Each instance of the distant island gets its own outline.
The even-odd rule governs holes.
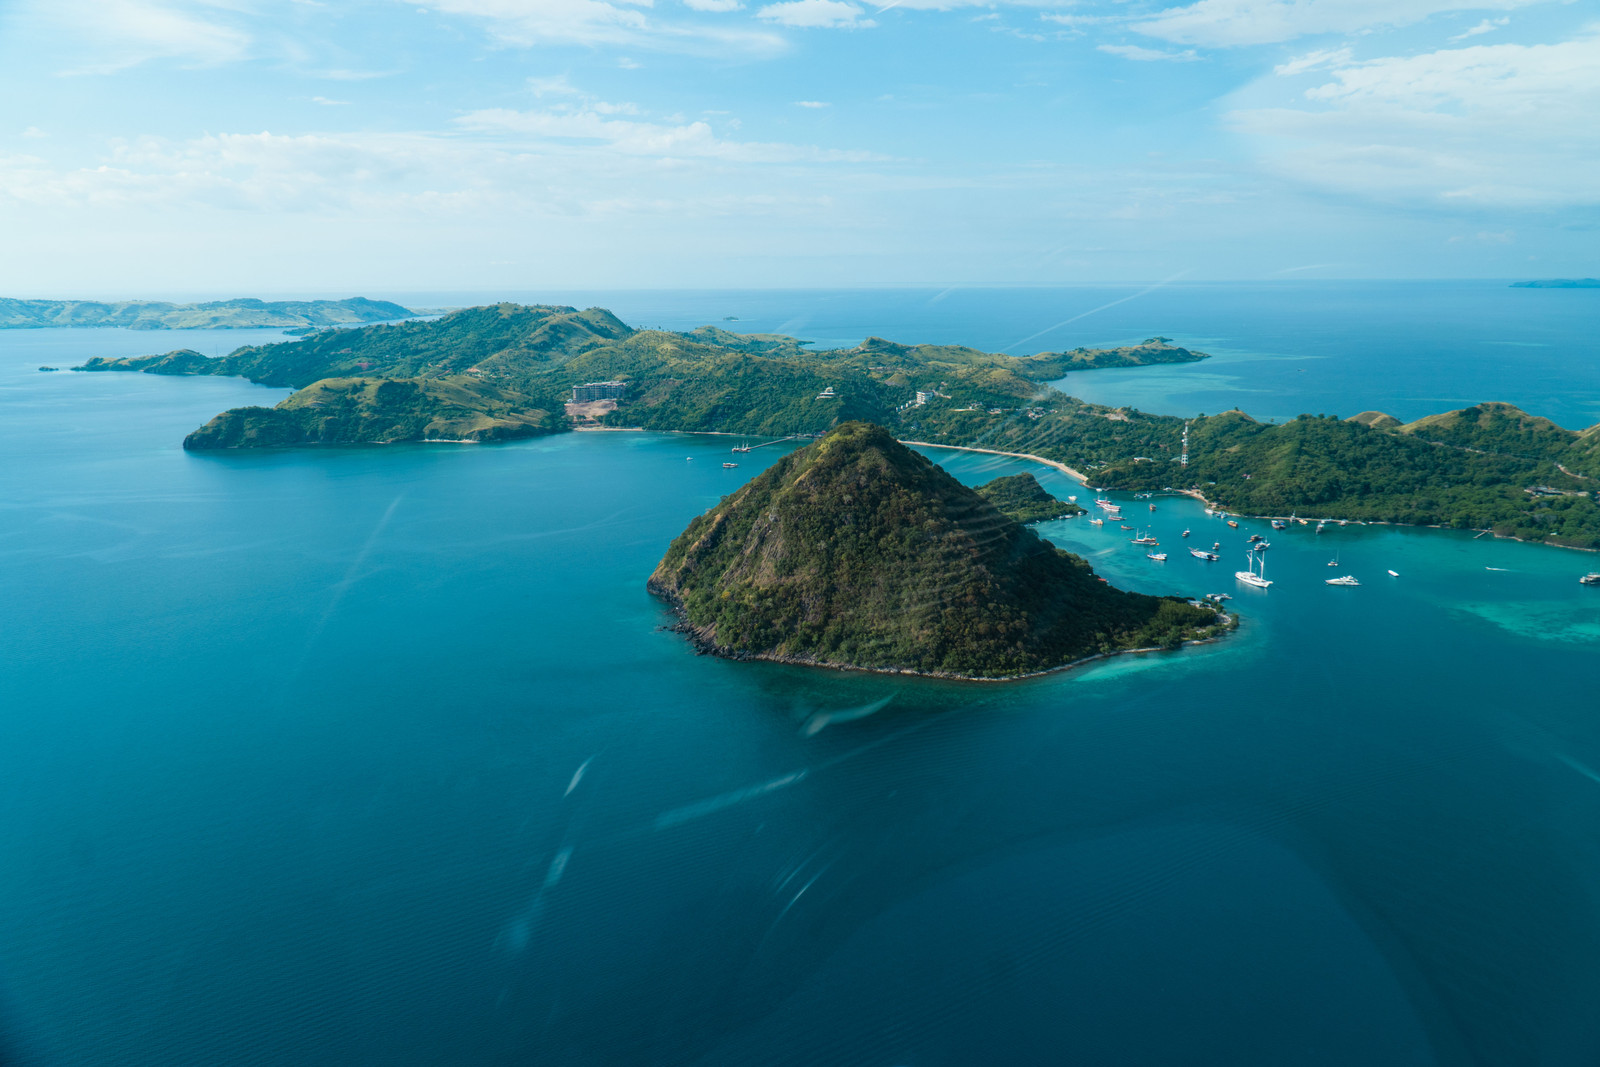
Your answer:
[[[692,523],[671,545],[647,585],[678,611],[681,630],[704,651],[735,658],[992,680],[1038,673],[1115,652],[1172,648],[1223,634],[1234,620],[1208,603],[1122,592],[1103,582],[1083,559],[1054,547],[877,425],[847,421],[776,463]]]
[[[0,329],[83,327],[116,327],[140,330],[278,328],[310,329],[364,324],[409,317],[416,313],[395,303],[365,299],[266,302],[256,299],[240,299],[193,304],[142,301],[106,302],[67,300],[24,300],[0,298]]]
[[[872,337],[854,347],[819,351],[793,337],[735,333],[711,325],[687,332],[633,329],[604,309],[502,304],[456,311],[441,318],[317,332],[300,341],[245,347],[217,360],[191,350],[125,359],[92,359],[75,370],[235,376],[300,391],[275,407],[240,408],[219,415],[184,441],[193,450],[288,445],[503,440],[593,426],[777,437],[818,435],[843,422],[862,421],[888,427],[901,439],[1035,456],[1068,466],[1104,488],[1183,491],[1239,513],[1449,526],[1577,548],[1600,549],[1600,426],[1573,431],[1505,404],[1487,403],[1407,423],[1373,410],[1346,419],[1312,413],[1272,426],[1237,410],[1187,420],[1081,402],[1054,387],[1073,370],[1201,361],[1206,356],[1156,336],[1138,345],[1011,356],[951,345],[907,345]]]
[[[1600,288],[1600,279],[1589,278],[1579,279],[1554,279],[1523,281],[1512,283],[1510,287],[1523,288],[1542,288],[1575,289]]]

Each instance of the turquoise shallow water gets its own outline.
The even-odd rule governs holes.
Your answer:
[[[45,1064],[343,1064],[1592,1063],[1600,1053],[1600,706],[1600,595],[1575,583],[1593,556],[1437,531],[1355,526],[1268,534],[1271,591],[1249,596],[1231,580],[1244,539],[1183,498],[1126,503],[1175,554],[1157,565],[1121,533],[1073,520],[1042,528],[1120,584],[1153,592],[1231,592],[1245,622],[1228,642],[1001,686],[814,671],[697,657],[671,632],[642,580],[687,520],[777,456],[759,449],[725,472],[726,441],[677,435],[579,434],[511,445],[185,455],[180,437],[219,408],[282,396],[238,381],[36,373],[37,364],[149,346],[149,336],[84,331],[0,336],[0,1008],[13,1060]],[[965,482],[1029,468],[1058,493],[1080,492],[1059,473],[994,456],[928,451]],[[1228,549],[1216,565],[1181,556],[1181,529]],[[1348,571],[1366,584],[1338,590],[1321,579]]]

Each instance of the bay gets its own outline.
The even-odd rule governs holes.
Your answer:
[[[404,1064],[1513,1063],[1591,1062],[1599,1051],[1600,731],[1592,689],[1600,645],[1600,600],[1575,581],[1592,556],[1447,532],[1370,526],[1231,531],[1187,499],[1124,500],[1172,556],[1158,565],[1117,531],[1072,520],[1040,528],[1120,585],[1152,592],[1233,592],[1244,625],[1229,641],[1008,684],[956,683],[728,662],[692,654],[642,584],[672,535],[780,453],[759,448],[725,471],[726,440],[686,435],[589,432],[500,446],[432,446],[187,455],[181,436],[221,408],[284,396],[237,380],[37,373],[36,366],[213,341],[110,331],[28,331],[0,335],[0,1012],[16,1060],[46,1064]],[[926,340],[862,295],[847,316],[796,294],[784,299],[830,330]],[[968,484],[1027,469],[1060,495],[1082,491],[1063,474],[1022,461],[933,448],[927,453]],[[1266,533],[1272,590],[1249,596],[1232,581],[1245,534]],[[655,295],[665,325],[718,319],[689,297]],[[1274,348],[1244,330],[1233,342],[1271,366]],[[1545,329],[1509,315],[1496,332],[1516,340]],[[1211,565],[1181,550],[1216,540],[1227,550]],[[1386,379],[1394,407],[1424,373]],[[1325,587],[1340,572],[1359,575],[1361,588]]]

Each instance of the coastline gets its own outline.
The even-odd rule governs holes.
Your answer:
[[[681,602],[675,594],[658,586],[653,579],[647,583],[647,591],[666,601],[677,623],[659,628],[685,636],[699,655],[710,655],[736,662],[766,662],[834,670],[982,683],[1006,683],[1042,677],[1062,672],[1096,661],[1126,655],[1177,651],[1185,647],[1213,644],[1238,628],[1239,616],[1218,608],[1218,631],[1210,636],[1181,642],[1177,649],[1155,646],[1098,653],[1037,671],[1001,676],[976,676],[944,671],[923,671],[907,668],[864,666],[791,656],[744,652],[721,646],[708,639],[703,629],[689,623]]]
[[[1363,520],[1353,519],[1343,520],[1336,518],[1320,519],[1307,516],[1287,516],[1257,515],[1225,508],[1211,501],[1195,489],[1174,489],[1169,492],[1190,497],[1218,513],[1248,519],[1263,520],[1303,518],[1309,522],[1348,523],[1361,526],[1387,526],[1426,529],[1452,530],[1457,528],[1439,524],[1394,523],[1383,520]],[[1497,540],[1506,540],[1519,543],[1577,551],[1600,552],[1600,549],[1558,543],[1546,540],[1533,540],[1495,533],[1492,529],[1473,530],[1477,537],[1488,535]]]
[[[1086,487],[1088,482],[1087,476],[1065,464],[1032,454],[926,442],[907,440],[900,440],[901,444],[914,447],[940,448],[995,455],[1032,460],[1056,469],[1078,480]]]

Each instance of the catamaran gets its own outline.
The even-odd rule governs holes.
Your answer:
[[[1264,578],[1264,558],[1260,558],[1260,574],[1255,570],[1258,557],[1255,553],[1247,551],[1247,571],[1236,572],[1235,576],[1237,580],[1251,586],[1264,589],[1270,586],[1272,582]]]

